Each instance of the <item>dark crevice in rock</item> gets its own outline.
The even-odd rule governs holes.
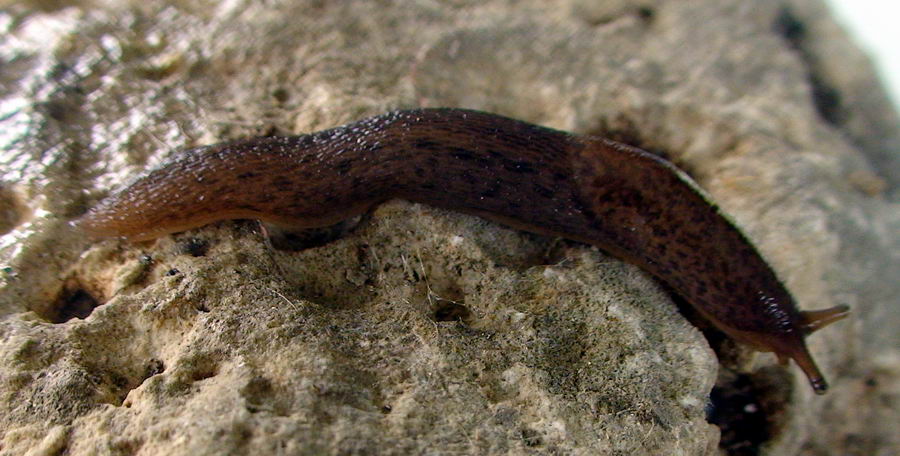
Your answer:
[[[521,428],[520,433],[523,443],[528,447],[538,447],[542,445],[543,441],[541,434],[537,431],[533,429],[529,428]]]
[[[430,305],[430,318],[437,322],[457,322],[466,323],[471,319],[472,313],[468,306],[465,305],[466,295],[457,283],[452,282],[453,276],[448,277],[450,278],[444,279],[439,277],[430,279],[425,278],[426,288],[425,292],[426,294],[425,298]]]
[[[101,380],[101,392],[106,386],[109,396],[105,397],[101,396],[100,401],[116,406],[119,406],[125,403],[128,393],[139,385],[134,376],[118,372],[113,369],[103,374],[103,380]]]
[[[807,28],[800,19],[792,13],[789,8],[783,8],[779,14],[774,25],[775,31],[784,38],[787,43],[796,51],[806,67],[808,80],[812,89],[813,103],[822,119],[830,124],[840,127],[845,123],[848,114],[843,106],[842,96],[839,90],[827,82],[818,67],[818,57],[811,52],[806,44],[808,37]]]
[[[880,81],[873,75],[868,79],[858,81],[854,83],[838,82],[825,69],[822,64],[842,57],[824,54],[813,45],[820,41],[834,38],[829,36],[814,34],[809,25],[797,14],[789,8],[783,8],[776,18],[772,27],[796,53],[805,67],[809,84],[811,88],[813,105],[823,120],[844,134],[846,139],[864,155],[878,175],[870,182],[883,181],[875,184],[875,194],[897,197],[894,191],[900,183],[895,171],[900,163],[896,152],[900,139],[900,133],[896,126],[897,112],[889,101]],[[871,68],[858,70],[860,74],[871,73]]]
[[[782,369],[774,366],[752,374],[738,373],[724,369],[711,394],[708,415],[709,422],[719,427],[721,431],[720,449],[729,456],[751,456],[761,454],[764,444],[769,441],[778,434],[785,408],[789,402],[789,389],[785,386],[790,384],[789,375]]]
[[[211,378],[217,375],[217,371],[216,366],[212,365],[206,365],[204,366],[200,366],[191,373],[190,377],[190,381],[197,382]]]
[[[651,24],[655,18],[656,10],[649,5],[645,5],[613,6],[609,9],[604,6],[599,7],[595,4],[588,4],[592,7],[584,8],[575,8],[575,15],[588,24],[595,27],[609,24],[624,18],[635,17],[639,19],[646,25]]]
[[[178,243],[178,249],[180,253],[196,257],[202,257],[206,255],[209,249],[209,243],[206,239],[192,237],[183,241]]]
[[[277,250],[288,251],[300,251],[325,245],[349,235],[359,226],[368,221],[370,216],[366,214],[350,218],[333,225],[325,227],[300,230],[294,230],[267,223],[260,222],[263,231],[272,247]]]
[[[291,96],[291,92],[287,88],[281,87],[272,91],[272,96],[279,105],[283,105],[289,101]]]
[[[636,13],[638,17],[642,19],[646,23],[651,23],[654,19],[656,14],[654,9],[648,6],[645,6],[637,8]]]
[[[471,311],[464,305],[450,300],[442,299],[436,299],[434,305],[432,317],[435,321],[442,322],[457,321],[466,322],[471,316]]]
[[[165,372],[165,365],[163,361],[155,358],[150,360],[147,364],[145,369],[144,380],[145,380],[151,377]]]
[[[32,309],[42,318],[55,324],[64,323],[74,318],[83,319],[87,318],[101,303],[93,294],[73,281],[69,281],[63,287],[53,305],[46,309]]]

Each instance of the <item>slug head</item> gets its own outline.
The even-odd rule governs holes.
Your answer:
[[[845,305],[841,305],[830,308],[812,311],[799,311],[798,331],[794,331],[777,334],[751,333],[743,333],[738,338],[763,351],[770,351],[775,353],[781,364],[786,365],[791,358],[807,377],[812,388],[818,394],[824,394],[828,388],[828,384],[809,352],[804,340],[806,336],[830,324],[846,317],[849,313],[849,307]]]

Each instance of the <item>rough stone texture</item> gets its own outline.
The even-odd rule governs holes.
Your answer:
[[[72,7],[56,1],[17,2],[0,13],[0,359],[0,454],[659,454],[884,455],[900,453],[900,340],[898,308],[900,257],[900,124],[866,61],[816,0],[568,1],[285,2],[263,6],[247,1],[172,4],[153,0],[127,4],[99,0]],[[258,134],[308,132],[392,109],[416,106],[458,106],[490,111],[570,131],[605,134],[665,155],[688,170],[756,241],[806,309],[850,303],[854,316],[811,337],[812,350],[834,385],[828,396],[814,397],[796,368],[779,368],[768,354],[752,358],[710,330],[705,336],[684,318],[660,286],[636,268],[587,247],[511,231],[478,219],[400,202],[383,206],[342,239],[294,254],[268,249],[252,222],[228,222],[138,245],[80,240],[66,224],[123,180],[163,160],[178,148]]]

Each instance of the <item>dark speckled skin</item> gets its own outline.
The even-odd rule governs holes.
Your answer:
[[[804,341],[805,335],[846,315],[846,306],[803,313],[756,249],[686,175],[669,163],[647,152],[602,138],[573,135],[482,112],[453,109],[426,109],[393,112],[310,135],[253,139],[192,149],[143,177],[91,210],[77,224],[93,236],[119,236],[139,241],[225,219],[249,217],[300,228],[327,226],[345,220],[389,199],[400,198],[481,216],[519,229],[588,243],[635,263],[667,283],[723,331],[756,349],[775,352],[781,360],[794,359],[807,375],[816,392],[823,393],[828,387],[808,352]]]

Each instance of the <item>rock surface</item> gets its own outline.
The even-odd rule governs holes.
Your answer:
[[[0,12],[0,379],[0,454],[657,454],[886,455],[900,452],[900,339],[896,272],[900,267],[900,124],[867,62],[816,0],[589,1],[299,2],[267,7],[239,0],[214,5],[148,0],[127,4],[97,0],[77,5],[53,1],[18,2]],[[315,131],[398,107],[457,106],[490,111],[553,127],[610,136],[667,156],[691,173],[755,241],[806,309],[849,303],[854,316],[809,338],[811,348],[834,386],[827,396],[815,397],[796,368],[780,368],[769,355],[756,355],[688,322],[660,286],[640,270],[586,246],[520,233],[475,218],[402,202],[386,204],[340,239],[298,253],[272,250],[252,222],[227,222],[141,244],[81,240],[67,224],[118,184],[182,148],[252,135]]]

